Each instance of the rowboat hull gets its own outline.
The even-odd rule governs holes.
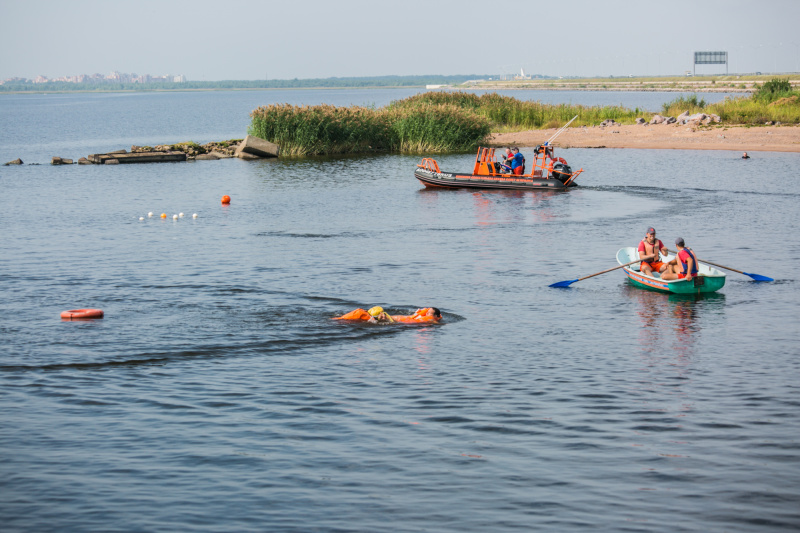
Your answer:
[[[638,271],[638,263],[623,267],[629,282],[639,288],[665,293],[678,294],[698,294],[715,292],[724,286],[727,274],[717,269],[699,262],[698,267],[699,273],[696,278],[673,280],[663,280],[656,276],[648,276]],[[618,264],[623,265],[638,258],[638,253],[634,247],[621,248],[617,253]],[[667,256],[664,261],[669,261],[675,257]]]
[[[567,187],[559,180],[551,178],[547,179],[510,175],[496,176],[437,172],[430,170],[418,168],[413,175],[428,188],[452,188],[493,189],[520,190],[565,190],[576,186],[572,183]]]

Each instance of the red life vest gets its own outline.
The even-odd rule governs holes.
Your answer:
[[[688,257],[691,257],[693,261],[692,269],[693,270],[689,273],[691,277],[696,277],[698,273],[698,263],[696,257],[691,249],[685,248],[678,253],[678,258],[680,261],[682,269],[682,273],[686,276],[687,272]]]

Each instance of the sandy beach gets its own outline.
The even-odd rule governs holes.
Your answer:
[[[735,126],[721,126],[697,128],[684,125],[623,125],[568,128],[554,141],[557,147],[596,148],[684,149],[703,150],[723,150],[755,152],[764,151],[791,152],[800,152],[800,126],[761,126],[757,127]],[[550,129],[494,134],[491,138],[491,146],[511,146],[530,147],[538,145],[550,138],[557,130]]]

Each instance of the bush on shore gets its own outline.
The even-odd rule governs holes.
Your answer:
[[[800,124],[800,93],[793,91],[791,85],[788,80],[775,78],[766,82],[751,96],[745,96],[734,98],[727,98],[721,102],[713,104],[708,104],[703,100],[698,100],[697,95],[692,95],[688,97],[680,97],[663,105],[662,110],[665,115],[675,116],[685,111],[692,113],[703,112],[709,114],[717,114],[723,123],[730,124],[757,125],[769,122],[779,122],[787,124]]]

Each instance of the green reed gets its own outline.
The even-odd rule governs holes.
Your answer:
[[[247,133],[279,145],[284,156],[294,156],[376,152],[453,152],[473,149],[485,141],[491,131],[491,125],[488,120],[472,112],[450,104],[438,104],[420,100],[401,107],[381,109],[358,107],[338,107],[327,105],[311,106],[273,105],[261,107],[251,113],[251,125]]]
[[[787,124],[800,124],[800,96],[795,92],[792,96],[784,97],[770,103],[750,97],[728,98],[721,102],[709,105],[706,112],[716,113],[725,124],[736,124],[757,125],[772,121]]]
[[[384,115],[370,108],[354,106],[350,107],[338,107],[329,105],[307,106],[295,106],[288,104],[275,104],[258,108],[251,113],[251,125],[247,133],[280,145],[282,155],[291,156],[351,153],[360,153],[376,151],[390,151],[392,144],[392,133]]]
[[[487,93],[479,96],[471,93],[446,91],[422,93],[390,104],[389,108],[398,108],[417,105],[422,102],[448,104],[470,110],[490,120],[494,131],[510,131],[524,129],[536,129],[560,127],[575,116],[579,116],[572,126],[595,125],[607,119],[613,119],[622,123],[633,123],[635,119],[643,115],[643,111],[638,109],[628,109],[621,106],[586,106],[566,104],[546,104],[536,101],[523,101],[494,93]]]
[[[488,119],[477,114],[470,110],[448,103],[438,103],[422,99],[402,106],[391,106],[385,111],[393,133],[393,151],[407,153],[465,151],[470,150],[485,142],[491,132],[491,123]]]
[[[662,114],[666,116],[677,116],[684,112],[688,111],[692,114],[701,112],[706,108],[707,104],[703,98],[699,99],[695,93],[687,97],[681,96],[663,104],[662,105]]]

